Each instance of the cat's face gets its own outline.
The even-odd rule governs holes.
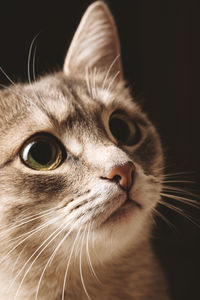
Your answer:
[[[115,255],[126,245],[133,245],[145,238],[150,226],[153,210],[160,197],[163,156],[159,138],[154,127],[133,100],[122,78],[114,68],[122,72],[120,64],[116,58],[116,46],[111,57],[104,56],[109,52],[106,43],[111,43],[109,34],[101,49],[100,37],[91,50],[101,54],[103,68],[99,68],[100,62],[98,56],[85,50],[87,43],[91,43],[91,37],[87,39],[86,31],[98,36],[98,32],[88,30],[87,26],[92,26],[91,15],[100,22],[104,17],[102,24],[107,24],[109,30],[116,30],[110,24],[104,11],[106,7],[102,4],[103,9],[97,6],[86,15],[87,19],[78,32],[66,59],[64,71],[47,76],[31,84],[14,86],[0,92],[0,220],[2,245],[0,252],[15,256],[25,247],[31,256],[43,242],[43,248],[50,242],[43,253],[50,255],[59,244],[58,253],[69,253],[75,239],[84,232],[85,239],[89,238],[89,233],[93,232],[93,242],[101,258],[109,259],[111,251]],[[96,57],[92,63],[92,57]]]

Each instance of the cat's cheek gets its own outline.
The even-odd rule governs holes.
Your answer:
[[[142,169],[138,164],[137,167],[137,171],[135,174],[134,180],[134,184],[130,192],[130,198],[134,199],[136,202],[140,204],[143,210],[148,212],[149,213],[156,205],[159,200],[160,200],[161,186],[160,180],[159,180],[155,177],[151,175],[145,175],[144,171]]]

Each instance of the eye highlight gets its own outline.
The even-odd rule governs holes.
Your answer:
[[[140,132],[138,126],[131,120],[130,120],[128,116],[123,113],[119,112],[115,112],[110,116],[109,123],[109,128],[112,134],[119,144],[128,146],[132,146],[138,143],[140,139]]]
[[[62,146],[56,138],[50,135],[46,134],[39,134],[41,135],[36,135],[25,142],[25,143],[20,151],[20,156],[24,164],[33,169],[40,171],[44,171],[53,170],[57,168],[60,165],[64,158],[64,153],[62,147]]]

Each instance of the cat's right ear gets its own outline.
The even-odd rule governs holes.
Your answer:
[[[67,75],[75,75],[79,74],[84,75],[87,67],[89,69],[96,68],[98,70],[107,72],[109,69],[109,74],[114,76],[118,73],[118,78],[122,80],[123,74],[120,56],[120,44],[115,23],[111,14],[106,4],[102,1],[97,1],[90,5],[83,16],[69,48],[64,65],[64,73]]]

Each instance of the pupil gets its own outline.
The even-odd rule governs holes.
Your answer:
[[[122,142],[122,143],[127,141],[129,137],[130,133],[130,130],[128,126],[123,120],[116,118],[112,118],[109,123],[110,129],[112,133],[118,140]]]
[[[50,144],[44,141],[38,141],[31,147],[30,152],[30,154],[33,159],[38,163],[41,165],[46,165],[51,161],[52,155],[52,148]]]

